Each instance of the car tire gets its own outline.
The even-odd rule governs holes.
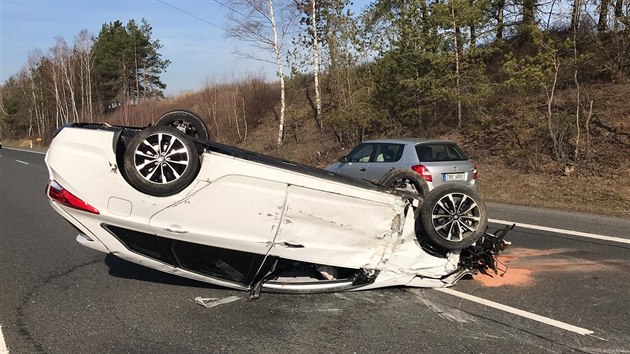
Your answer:
[[[207,127],[200,117],[190,111],[182,110],[174,110],[163,115],[156,121],[155,126],[167,126],[175,128],[181,131],[185,134],[192,137],[204,140],[209,140],[209,133]]]
[[[131,139],[125,151],[123,161],[125,174],[130,185],[139,191],[146,194],[159,197],[169,196],[178,193],[190,185],[197,175],[200,167],[199,156],[195,147],[189,137],[176,128],[163,126],[154,126],[143,130]]]
[[[426,195],[419,209],[421,225],[416,224],[416,231],[422,238],[426,237],[434,244],[448,250],[457,250],[465,248],[476,242],[485,232],[487,225],[487,210],[483,200],[478,192],[468,187],[454,184],[445,184],[437,187]]]
[[[383,186],[397,190],[407,194],[418,195],[421,197],[425,196],[429,189],[428,185],[424,179],[414,171],[406,169],[395,169],[383,176],[378,183]]]

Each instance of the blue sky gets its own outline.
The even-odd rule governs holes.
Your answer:
[[[103,23],[119,20],[126,24],[128,20],[146,18],[153,28],[153,38],[161,40],[163,58],[173,61],[161,78],[167,85],[166,94],[175,95],[183,91],[200,89],[207,81],[223,81],[234,75],[238,76],[250,72],[262,72],[269,81],[275,79],[275,67],[270,64],[241,57],[233,53],[235,49],[247,50],[247,45],[232,39],[225,38],[225,28],[226,10],[218,2],[211,0],[73,0],[0,0],[0,83],[18,72],[27,61],[28,52],[37,48],[46,53],[55,43],[55,37],[62,36],[70,46],[81,29],[86,29],[93,35],[97,35]],[[368,0],[356,0],[355,7],[363,5]],[[194,15],[190,15],[177,10],[173,6]],[[193,16],[199,17],[208,22],[197,19]]]

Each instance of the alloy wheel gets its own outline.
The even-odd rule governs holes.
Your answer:
[[[432,212],[432,225],[437,234],[445,240],[458,242],[463,240],[474,234],[478,229],[480,224],[481,218],[479,206],[475,200],[466,194],[460,193],[452,193],[446,195],[437,201],[433,207]]]
[[[134,153],[135,168],[143,178],[150,182],[158,184],[167,184],[179,179],[181,175],[185,172],[190,162],[190,157],[186,148],[183,142],[175,136],[164,133],[156,133],[148,137],[138,145]]]

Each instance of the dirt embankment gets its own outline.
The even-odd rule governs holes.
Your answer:
[[[590,146],[589,158],[563,172],[550,157],[540,161],[534,166],[527,156],[518,159],[511,152],[508,144],[496,144],[490,147],[463,132],[457,133],[449,129],[438,137],[457,141],[478,164],[480,189],[486,200],[512,204],[543,207],[624,217],[630,217],[630,107],[624,97],[624,91],[604,86],[595,97],[603,107],[591,127],[593,136]],[[249,137],[238,145],[244,148],[323,168],[349,152],[353,144],[340,144],[331,133],[320,133],[312,118],[302,118],[299,125],[286,124],[284,145],[276,149],[277,122],[269,120],[250,132]],[[406,131],[390,131],[366,138],[387,138],[409,136]],[[312,113],[303,111],[298,116],[307,117]]]

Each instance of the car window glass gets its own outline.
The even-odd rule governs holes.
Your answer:
[[[361,144],[351,152],[348,156],[348,162],[369,162],[373,152],[377,144]]]
[[[244,284],[250,284],[257,272],[258,268],[265,259],[265,255],[226,249],[166,238],[106,224],[104,227],[132,251],[177,267],[212,277]]]
[[[405,147],[405,145],[400,144],[396,154],[394,158],[394,162],[400,161],[401,157],[402,158]]]
[[[456,144],[448,143],[431,143],[427,144],[422,144],[415,146],[419,161],[426,162],[449,161],[458,161],[467,160],[467,158],[463,151]]]
[[[396,162],[401,158],[404,145],[398,144],[388,144],[382,143],[379,144],[375,154],[375,158],[374,162]]]
[[[449,144],[449,151],[453,159],[469,160],[467,156],[464,152],[459,146],[455,144],[451,144],[450,146]]]

